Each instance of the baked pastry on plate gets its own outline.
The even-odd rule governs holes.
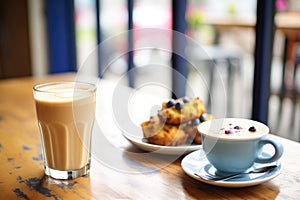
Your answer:
[[[191,98],[183,97],[175,100],[171,99],[167,102],[162,102],[162,109],[158,111],[157,116],[153,116],[147,121],[141,123],[142,130],[145,138],[149,143],[158,145],[169,146],[175,146],[189,144],[201,144],[201,138],[199,133],[197,127],[200,123],[208,120],[213,117],[205,114],[205,108],[199,97],[190,99]]]

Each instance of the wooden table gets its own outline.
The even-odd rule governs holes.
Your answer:
[[[254,28],[256,24],[256,17],[251,15],[247,16],[229,15],[222,16],[218,16],[212,15],[208,13],[204,13],[203,16],[203,20],[202,18],[203,23],[212,25],[219,29],[238,28]],[[299,20],[300,16],[300,12],[283,12],[281,13],[276,13],[275,18],[275,25],[277,30],[280,30],[288,34],[290,31],[291,33],[292,34],[298,34],[299,36],[300,26],[300,22]]]
[[[300,199],[300,144],[289,140],[272,135],[283,143],[285,151],[281,161],[283,168],[282,173],[271,181],[255,186],[237,189],[231,188],[224,188],[205,184],[191,178],[185,174],[181,167],[181,161],[184,156],[179,157],[164,167],[157,167],[160,162],[170,157],[166,155],[158,157],[156,163],[151,163],[141,159],[136,160],[130,156],[130,152],[137,153],[146,153],[135,147],[122,137],[117,136],[115,131],[123,127],[117,127],[114,123],[106,124],[109,129],[104,128],[104,130],[112,130],[104,133],[108,140],[114,140],[115,149],[122,153],[117,155],[112,151],[107,152],[103,146],[97,146],[92,149],[97,149],[110,157],[112,162],[117,159],[120,165],[114,167],[93,156],[91,170],[88,176],[69,181],[52,179],[44,175],[44,169],[42,161],[39,130],[38,129],[32,92],[32,86],[37,83],[64,80],[74,80],[74,74],[52,75],[42,78],[19,78],[0,81],[0,170],[0,199],[203,199],[285,199]],[[123,165],[128,166],[151,169],[142,173],[134,173],[135,168],[127,169],[119,169]],[[111,84],[102,84],[106,90],[110,90]],[[101,116],[110,109],[101,108]]]
[[[286,39],[287,45],[287,60],[295,60],[296,44],[298,42],[300,35],[300,12],[280,12],[275,14],[275,24],[276,30],[282,33]],[[225,30],[234,29],[232,28],[254,29],[256,25],[256,16],[242,16],[234,15],[220,16],[216,16],[209,14],[205,13],[203,16],[203,23],[211,25],[215,27],[218,33],[220,33]]]

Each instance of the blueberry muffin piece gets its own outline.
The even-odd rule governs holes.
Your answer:
[[[167,102],[163,102],[162,105],[162,109],[158,111],[158,115],[160,119],[168,124],[177,125],[190,121],[193,119],[200,117],[205,111],[205,107],[203,103],[200,99],[199,97],[190,99],[186,97],[182,98],[180,98],[175,100],[173,99]]]
[[[159,118],[156,115],[155,117],[151,117],[149,121],[143,122],[141,125],[143,131],[144,137],[149,143],[158,145],[167,146],[176,146],[180,145],[185,144],[188,138],[188,135],[184,133],[185,132],[178,127],[180,126],[175,126],[162,123]]]

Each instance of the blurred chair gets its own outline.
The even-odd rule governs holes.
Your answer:
[[[271,91],[271,94],[278,96],[279,100],[279,107],[277,117],[277,124],[276,131],[279,131],[280,126],[281,118],[283,114],[283,104],[286,99],[290,99],[292,103],[292,107],[291,112],[289,128],[291,134],[293,129],[296,125],[296,117],[297,105],[300,104],[300,81],[299,77],[300,55],[300,41],[291,42],[286,36],[285,43],[283,55],[281,81],[281,87],[279,92]],[[300,142],[300,136],[299,139]]]
[[[198,64],[195,66],[201,66],[197,63],[206,63],[209,69],[209,81],[208,86],[207,101],[206,106],[209,113],[211,109],[211,100],[210,96],[214,89],[214,80],[216,69],[216,65],[220,65],[223,64],[227,69],[227,79],[226,83],[227,93],[227,108],[230,116],[232,113],[232,103],[231,98],[233,94],[234,76],[236,72],[240,72],[241,66],[241,56],[237,53],[229,51],[225,49],[218,45],[206,46],[204,50],[206,52],[206,56],[197,50],[198,47],[190,46],[186,44],[187,51],[186,54],[188,60],[183,63],[181,58],[176,57],[181,57],[173,53],[172,58],[172,65],[173,69],[177,71],[183,75],[183,76],[187,76],[189,72],[189,66],[185,63],[190,60]],[[173,12],[173,30],[181,32],[185,32],[185,25],[186,23],[184,15],[185,15],[185,10],[186,2],[184,1],[181,2],[173,1],[172,6]],[[133,52],[131,51],[133,47],[133,37],[132,32],[129,32],[128,39],[128,47],[129,51],[128,56],[128,72],[131,72],[134,66],[133,61]],[[128,0],[127,4],[128,12],[128,30],[133,29],[133,20],[132,15],[134,0]],[[173,80],[173,92],[180,94],[185,93],[185,89],[186,85],[180,80]],[[129,84],[132,88],[134,85],[134,74],[129,73]],[[173,40],[173,46],[179,46],[176,44],[182,44],[182,40],[177,42]],[[179,45],[180,49],[185,47],[182,47]],[[178,85],[177,82],[182,82]],[[178,36],[176,39],[180,39]],[[176,79],[176,76],[172,78]],[[176,83],[174,86],[174,81]],[[181,17],[180,12],[182,15]]]
[[[226,79],[224,87],[225,87],[227,92],[226,96],[227,108],[227,115],[230,116],[233,114],[233,104],[232,100],[234,95],[234,86],[235,76],[241,74],[242,56],[237,52],[231,51],[222,47],[219,45],[209,45],[211,46],[206,46],[188,47],[188,56],[190,60],[196,64],[196,66],[191,66],[197,68],[197,70],[203,70],[203,67],[207,67],[208,71],[209,71],[207,101],[206,105],[208,112],[211,112],[211,95],[214,91],[216,86],[214,84],[217,67],[225,66],[227,72]],[[204,49],[198,49],[202,47]]]

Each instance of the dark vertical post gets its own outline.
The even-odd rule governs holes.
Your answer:
[[[185,57],[185,53],[186,39],[184,36],[186,29],[186,22],[185,18],[186,8],[186,0],[172,0],[172,17],[173,21],[172,26],[173,31],[172,38],[172,66],[173,70],[172,79],[172,90],[173,92],[172,97],[175,98],[181,97],[185,95],[186,89],[186,84],[187,70]]]
[[[272,62],[272,58],[274,35],[275,27],[274,23],[275,7],[275,0],[257,0],[257,17],[256,30],[255,57],[255,64],[254,77],[253,94],[252,119],[266,123],[268,119],[268,104],[269,100],[270,80],[270,71]]]
[[[100,22],[100,0],[96,0],[96,27],[97,41],[98,49],[97,47],[98,59],[98,77],[102,78],[102,60],[101,56],[102,54],[101,45],[100,45],[102,41],[101,29]]]
[[[74,7],[74,0],[46,0],[46,4],[47,26],[49,46],[49,51],[50,73],[55,73],[72,71],[76,71],[76,47],[75,30]]]
[[[128,5],[128,67],[127,71],[128,75],[129,85],[130,87],[134,87],[134,69],[133,71],[134,65],[133,51],[134,46],[133,41],[133,4],[134,4],[133,0],[128,0],[127,7]]]

